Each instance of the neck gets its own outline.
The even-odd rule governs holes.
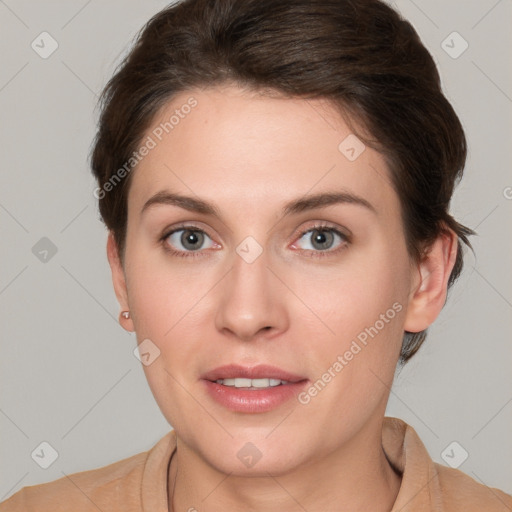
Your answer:
[[[369,431],[359,431],[357,439],[351,439],[350,446],[343,446],[327,456],[292,469],[288,473],[277,476],[253,477],[230,476],[218,471],[198,457],[189,447],[178,440],[177,449],[172,459],[169,474],[169,503],[171,512],[183,511],[220,512],[235,510],[244,510],[252,512],[281,512],[285,510],[306,510],[310,512],[333,510],[388,512],[392,509],[401,484],[401,478],[390,465],[382,448],[381,440],[382,424],[373,429],[369,438]]]

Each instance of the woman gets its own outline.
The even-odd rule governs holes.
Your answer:
[[[442,93],[436,67],[411,26],[380,0],[349,1],[186,0],[159,13],[147,24],[137,43],[104,91],[101,117],[91,161],[101,215],[109,231],[107,250],[123,328],[136,334],[146,377],[161,411],[173,428],[153,449],[100,469],[75,474],[48,484],[24,488],[0,506],[0,510],[96,510],[195,511],[241,510],[504,511],[512,509],[512,496],[484,486],[462,472],[434,463],[414,430],[401,420],[384,416],[396,365],[406,363],[417,351],[446,301],[447,291],[463,269],[462,246],[473,232],[448,214],[455,182],[462,176],[467,146],[460,120]]]

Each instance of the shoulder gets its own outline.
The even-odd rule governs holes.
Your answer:
[[[140,511],[140,486],[146,460],[149,452],[144,452],[103,467],[63,476],[57,480],[47,483],[25,487],[0,504],[0,512],[36,511],[41,512],[56,512],[72,510],[76,512],[102,511],[122,509],[127,512]]]
[[[466,512],[480,512],[484,510],[487,512],[510,512],[512,509],[512,496],[499,489],[487,486],[459,470],[454,469],[434,462],[434,466],[437,474],[443,508],[443,510],[460,510]]]

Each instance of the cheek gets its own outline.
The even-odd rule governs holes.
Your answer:
[[[406,263],[400,254],[389,252],[388,257],[384,251],[375,251],[379,253],[374,257],[371,253],[366,255],[358,254],[351,257],[337,267],[333,267],[328,273],[310,272],[303,272],[301,277],[295,281],[293,289],[297,291],[297,295],[304,298],[306,303],[331,330],[331,337],[342,338],[353,336],[359,331],[370,324],[372,325],[397,302],[405,308],[404,302],[407,296],[406,275]],[[396,309],[401,309],[396,307],[388,316],[395,317]]]
[[[162,413],[175,428],[179,428],[183,420],[184,410],[187,414],[202,415],[201,410],[196,410],[196,406],[189,393],[193,391],[198,356],[206,349],[201,343],[207,336],[204,327],[204,322],[207,317],[212,325],[211,314],[204,310],[207,300],[200,300],[212,286],[204,272],[194,272],[192,264],[187,270],[184,265],[156,264],[146,261],[137,265],[137,271],[131,275],[129,292],[131,296],[130,303],[134,310],[134,323],[138,343],[151,339],[153,349],[158,355],[152,363],[143,367],[148,384]]]
[[[163,257],[159,257],[152,260],[141,253],[140,258],[132,257],[133,265],[128,284],[128,289],[138,343],[149,338],[156,346],[159,352],[159,356],[154,365],[144,368],[150,385],[161,386],[161,381],[167,381],[167,385],[176,385],[166,370],[177,378],[184,373],[195,369],[198,356],[208,345],[208,339],[214,337],[211,301],[215,285],[222,277],[221,269],[205,265],[175,261],[171,263]]]
[[[331,388],[332,400],[344,389],[357,384],[357,390],[352,397],[356,404],[359,399],[364,403],[375,395],[375,400],[381,391],[385,391],[381,381],[388,382],[394,373],[402,342],[407,297],[408,259],[406,253],[381,245],[373,251],[356,254],[326,276],[320,276],[314,273],[304,273],[304,277],[296,282],[297,295],[307,298],[307,302],[325,325],[316,322],[316,331],[309,324],[309,338],[316,335],[315,350],[307,356],[314,362],[314,374],[321,375],[330,368],[339,377]],[[337,371],[332,366],[337,362]],[[297,322],[304,322],[298,317]],[[379,393],[374,393],[377,388]]]
[[[178,262],[171,263],[165,255],[152,259],[141,254],[133,258],[132,270],[129,277],[128,288],[130,304],[134,311],[134,317],[135,329],[138,335],[149,336],[150,333],[158,339],[164,339],[172,335],[173,330],[182,320],[187,321],[189,317],[195,315],[195,309],[201,299],[212,286],[212,272],[205,271],[203,266]]]

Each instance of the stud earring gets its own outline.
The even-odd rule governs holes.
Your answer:
[[[124,311],[120,314],[126,319],[128,319],[130,316],[130,312],[128,311]]]

